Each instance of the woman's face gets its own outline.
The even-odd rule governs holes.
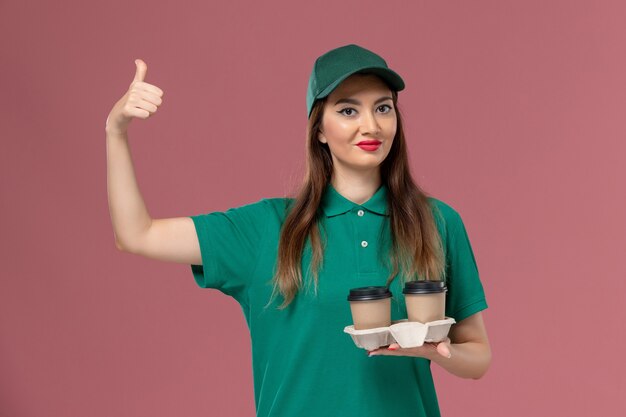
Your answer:
[[[391,91],[387,85],[375,75],[367,74],[354,74],[342,82],[328,97],[324,107],[320,132],[317,139],[323,143],[327,143],[331,152],[335,170],[345,171],[367,171],[373,169],[377,169],[387,156],[391,148],[396,133],[397,121]],[[359,142],[377,140],[381,144],[376,148],[367,148],[356,146]]]

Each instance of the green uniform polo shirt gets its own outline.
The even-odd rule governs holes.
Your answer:
[[[293,198],[269,198],[225,211],[192,216],[198,236],[203,265],[190,265],[196,282],[201,288],[214,288],[236,299],[242,308],[251,334],[255,403],[258,417],[320,417],[441,416],[428,359],[404,356],[382,356],[368,357],[366,351],[356,346],[349,334],[342,332],[345,326],[353,324],[347,296],[350,288],[384,284],[390,271],[380,255],[387,253],[391,240],[386,196],[387,190],[384,183],[367,202],[358,205],[343,197],[329,183],[322,200],[322,234],[327,237],[327,248],[319,271],[318,294],[302,289],[286,310],[279,311],[275,308],[282,301],[279,295],[266,310],[272,291],[271,280],[277,255],[280,229]],[[451,207],[436,198],[428,198],[434,208],[438,209],[442,217],[435,216],[444,243],[447,265],[446,315],[459,321],[488,307],[473,253],[461,216]],[[398,274],[392,283],[392,320],[406,319],[407,315]],[[303,254],[302,267],[305,284],[311,277],[307,270],[311,257],[311,245],[307,240]]]

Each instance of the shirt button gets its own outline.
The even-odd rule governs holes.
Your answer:
[[[362,210],[358,210],[357,214],[359,215],[357,216],[362,216],[364,215],[364,211]]]
[[[366,241],[362,241],[361,244],[362,247],[366,247],[368,246],[368,242]]]

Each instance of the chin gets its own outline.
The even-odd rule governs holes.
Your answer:
[[[361,164],[355,164],[351,165],[356,169],[361,170],[369,170],[374,169],[380,167],[382,160],[381,161],[371,162],[373,163]]]

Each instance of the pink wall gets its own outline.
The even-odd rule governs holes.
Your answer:
[[[0,7],[1,229],[2,277],[0,281],[0,416],[253,416],[254,404],[249,338],[243,316],[235,300],[195,285],[188,265],[159,262],[116,251],[108,209],[104,123],[109,110],[130,85],[137,57],[149,64],[146,81],[164,89],[164,104],[150,120],[134,120],[129,133],[140,189],[153,218],[174,217],[226,209],[266,197],[281,196],[297,182],[304,156],[305,90],[313,59],[330,48],[354,41],[381,54],[404,78],[408,87],[400,95],[416,180],[427,190],[459,210],[469,231],[490,307],[484,314],[493,351],[492,367],[482,380],[462,380],[433,365],[442,413],[447,416],[623,416],[626,369],[624,319],[626,224],[625,165],[626,34],[623,1],[500,1],[459,2],[322,2],[270,4],[266,2],[175,3],[131,2],[3,2]]]

